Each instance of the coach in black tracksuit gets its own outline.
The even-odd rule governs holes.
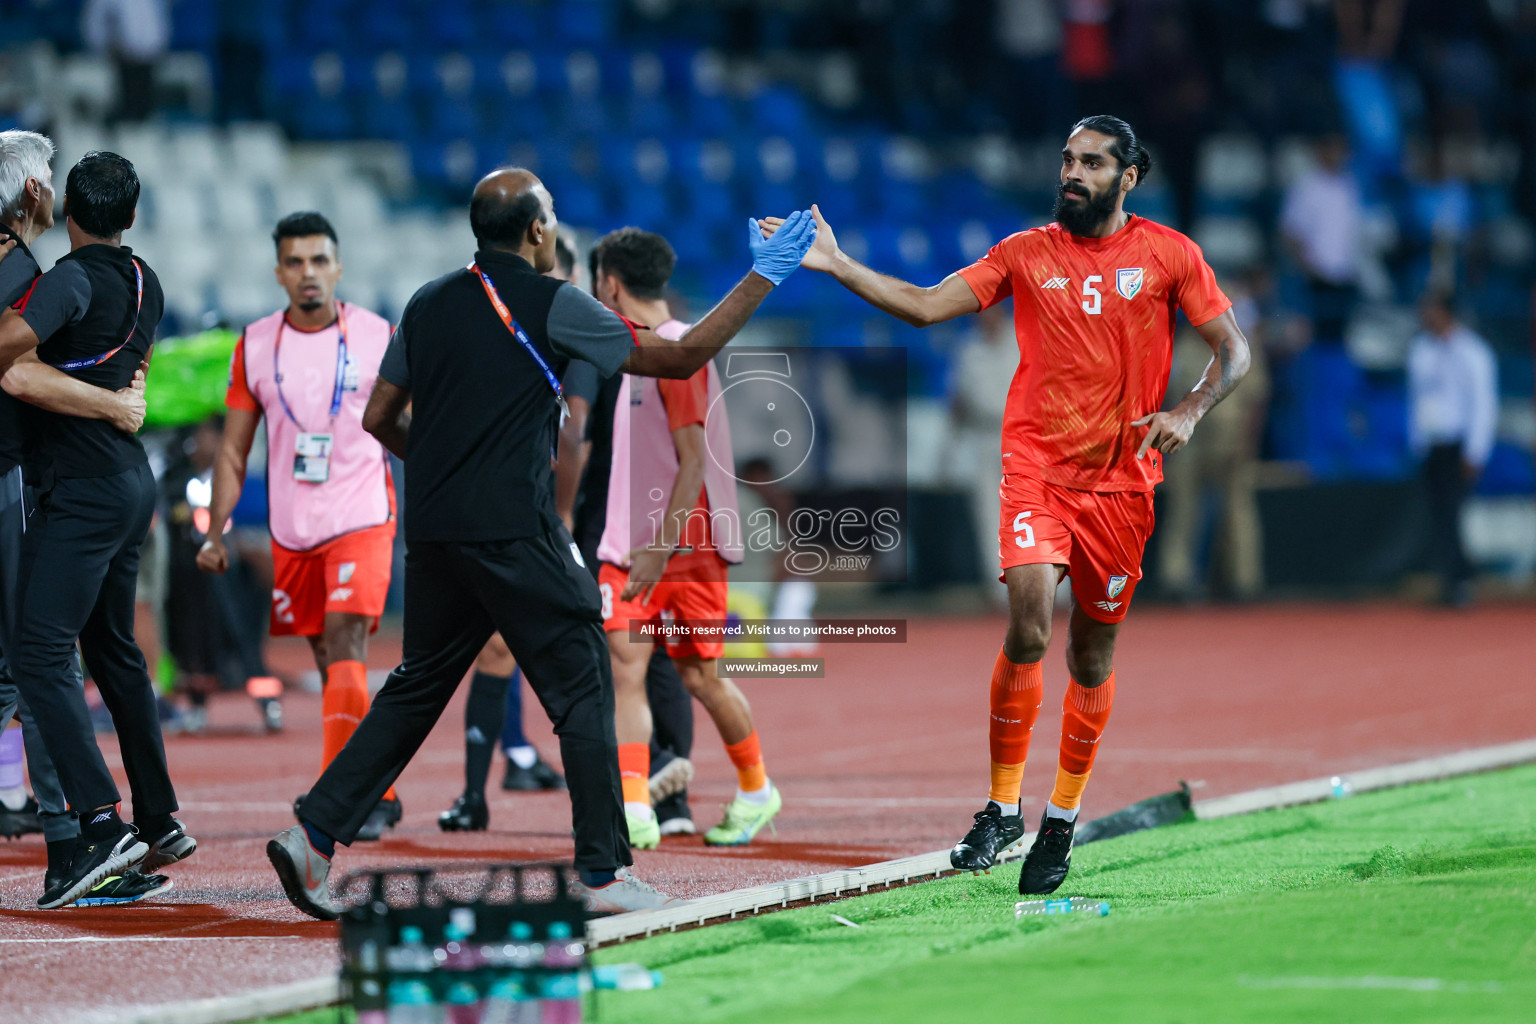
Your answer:
[[[567,283],[540,274],[554,266],[555,221],[552,198],[529,171],[503,169],[480,181],[471,206],[478,270],[459,270],[424,286],[409,302],[380,370],[363,425],[406,462],[404,518],[407,544],[403,656],[352,737],[299,806],[304,827],[277,836],[267,850],[294,905],[319,918],[336,916],[325,884],[333,842],[350,843],[372,807],[414,756],[492,631],[500,631],[556,729],[572,802],[576,868],[592,889],[626,884],[622,867],[631,863],[617,767],[612,676],[597,587],[554,509],[551,464],[558,423],[557,381],[571,359],[586,359],[605,376],[620,371],[678,378],[690,376],[736,334],[775,283],[797,265],[812,237],[754,242],[755,269],[676,345],[631,324]]]
[[[154,480],[139,440],[104,421],[36,410],[38,508],[24,543],[20,609],[12,671],[59,773],[66,799],[81,818],[81,839],[70,870],[39,904],[45,908],[65,905],[167,842],[187,840],[170,815],[178,808],[168,772],[153,687],[134,635],[134,604],[140,545],[147,534],[155,504]],[[72,250],[36,282],[19,313],[0,322],[0,355],[12,359],[17,345],[34,346],[38,359],[80,380],[111,392],[128,386],[149,351],[163,308],[163,294],[153,271],[120,242],[121,232],[132,224],[139,188],[131,163],[114,153],[89,153],[69,172],[65,208]],[[113,719],[132,793],[138,837],[119,819],[114,806],[122,799],[97,745],[84,693],[74,669],[77,637],[86,664]]]

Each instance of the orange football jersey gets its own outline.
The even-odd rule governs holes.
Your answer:
[[[1012,295],[1020,362],[1010,387],[1002,432],[1002,469],[1005,474],[1027,474],[1057,485],[1093,491],[1150,491],[1162,478],[1161,457],[1155,450],[1139,461],[1134,457],[1147,428],[1131,427],[1132,421],[1161,409],[1170,373],[1176,309],[1182,309],[1192,324],[1199,327],[1231,307],[1197,245],[1177,231],[1133,215],[1122,229],[1107,238],[1075,237],[1055,223],[1008,236],[961,274],[985,309]]]

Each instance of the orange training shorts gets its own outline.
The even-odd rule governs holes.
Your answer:
[[[727,618],[728,563],[716,557],[677,571],[668,570],[652,592],[648,603],[642,603],[639,597],[626,601],[620,598],[628,578],[628,571],[606,562],[600,567],[599,580],[605,631],[629,630],[632,623],[658,622],[662,620],[695,619],[723,620]],[[724,641],[696,640],[688,638],[664,638],[667,652],[672,658],[695,657],[708,660],[723,656]]]
[[[372,617],[375,631],[384,607],[391,575],[395,526],[393,521],[346,533],[313,549],[294,552],[273,542],[274,584],[269,628],[272,636],[293,635],[312,636],[324,633],[324,616],[328,613],[354,614]]]
[[[1153,493],[1149,491],[1092,492],[1054,485],[1029,476],[1010,474],[1002,477],[1000,488],[999,556],[1001,569],[1030,564],[1054,564],[1067,566],[1075,599],[1087,615],[1106,624],[1123,621],[1140,578],[1143,552],[1154,525]]]

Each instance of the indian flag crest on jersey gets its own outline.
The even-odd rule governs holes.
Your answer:
[[[1117,270],[1116,279],[1116,290],[1119,295],[1128,300],[1133,299],[1141,290],[1144,280],[1143,268],[1121,268]]]

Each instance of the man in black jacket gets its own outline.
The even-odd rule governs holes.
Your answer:
[[[406,462],[406,576],[403,657],[352,738],[310,791],[299,808],[302,824],[271,840],[267,852],[292,903],[321,920],[338,916],[327,881],[336,842],[349,843],[367,815],[357,809],[381,796],[414,756],[492,631],[500,631],[556,729],[571,795],[576,867],[589,910],[615,912],[659,906],[669,899],[628,872],[631,860],[620,794],[612,682],[598,588],[555,510],[550,459],[565,398],[559,377],[571,359],[585,359],[601,371],[688,378],[717,353],[750,317],[774,286],[790,274],[814,239],[807,214],[788,220],[789,238],[764,240],[756,222],[749,221],[754,270],[674,344],[628,321],[566,282],[543,276],[555,263],[556,220],[549,190],[527,170],[505,169],[487,176],[475,188],[469,216],[479,245],[474,264],[425,285],[409,302],[384,360],[363,421],[366,428]]]
[[[69,868],[38,902],[45,909],[69,905],[141,862],[147,870],[190,856],[197,844],[171,815],[178,808],[166,765],[154,690],[132,629],[139,551],[154,512],[155,488],[144,450],[135,437],[103,421],[44,409],[36,413],[38,509],[24,544],[20,612],[12,669],[59,773],[65,796],[80,816],[81,835]],[[134,219],[140,183],[131,163],[117,154],[91,151],[68,174],[64,207],[72,250],[36,281],[21,304],[0,317],[0,365],[31,358],[95,387],[114,392],[130,385],[149,351],[163,308],[163,295],[153,271],[120,242]],[[121,797],[98,747],[75,665],[76,640],[114,722],[134,800],[135,827],[121,821],[115,808]],[[8,392],[27,400],[28,389],[12,380],[13,365],[3,382]]]

